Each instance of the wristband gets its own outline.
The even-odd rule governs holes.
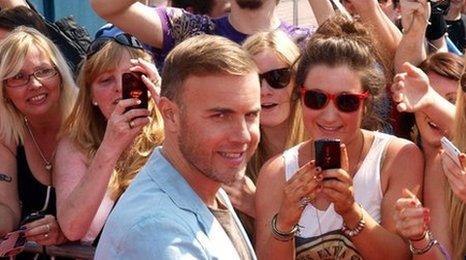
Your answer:
[[[286,232],[279,231],[276,226],[277,219],[278,213],[273,216],[271,223],[272,234],[275,239],[282,241],[288,241],[294,238],[295,234],[299,231],[299,225],[294,225],[292,229],[290,231]]]
[[[364,214],[365,213],[361,212],[361,218],[357,224],[355,228],[351,229],[347,227],[345,223],[343,223],[341,230],[345,236],[350,237],[350,238],[359,234],[364,228],[366,224],[364,220]],[[357,204],[360,206],[361,210],[362,210],[362,206],[361,204]]]

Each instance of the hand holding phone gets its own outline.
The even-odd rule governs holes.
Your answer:
[[[144,74],[140,72],[127,72],[122,75],[122,99],[128,99],[132,98],[134,99],[138,99],[142,102],[138,105],[128,107],[125,112],[132,109],[143,108],[148,109],[148,90],[141,77]]]
[[[322,139],[314,141],[315,151],[315,160],[316,166],[320,167],[323,170],[332,169],[336,169],[341,168],[341,160],[340,143],[340,139]],[[335,178],[324,178],[324,180],[337,179]]]
[[[442,137],[440,141],[442,147],[446,153],[460,168],[462,167],[461,163],[459,159],[459,156],[461,153],[459,149],[445,137]]]

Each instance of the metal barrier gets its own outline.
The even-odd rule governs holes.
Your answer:
[[[86,245],[83,245],[78,242],[72,242],[57,246],[41,246],[34,242],[28,241],[25,246],[25,252],[46,254],[52,257],[62,257],[84,259],[93,259],[95,251],[94,247]]]

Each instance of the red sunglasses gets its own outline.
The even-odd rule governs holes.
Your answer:
[[[362,101],[369,96],[369,91],[359,94],[349,93],[331,94],[318,90],[311,90],[307,89],[303,86],[300,90],[302,99],[305,106],[311,109],[317,110],[322,109],[327,106],[330,100],[332,100],[339,111],[347,113],[354,112],[358,110],[361,105]]]

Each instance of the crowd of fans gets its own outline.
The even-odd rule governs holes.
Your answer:
[[[48,259],[46,255],[21,252],[24,241],[31,241],[43,246],[60,245],[75,241],[96,248],[95,259],[464,259],[466,255],[466,76],[463,53],[466,43],[466,2],[462,0],[308,0],[317,21],[316,26],[306,27],[292,25],[280,20],[274,13],[279,0],[252,0],[170,1],[160,6],[150,6],[142,1],[89,0],[94,11],[108,22],[92,37],[70,18],[52,22],[42,17],[27,0],[0,0],[0,256],[15,255],[19,259]],[[149,97],[148,103],[141,98],[126,98],[127,75],[137,76],[131,83],[141,82]],[[323,166],[333,160],[339,163],[330,167]],[[320,147],[321,143],[338,145]]]

